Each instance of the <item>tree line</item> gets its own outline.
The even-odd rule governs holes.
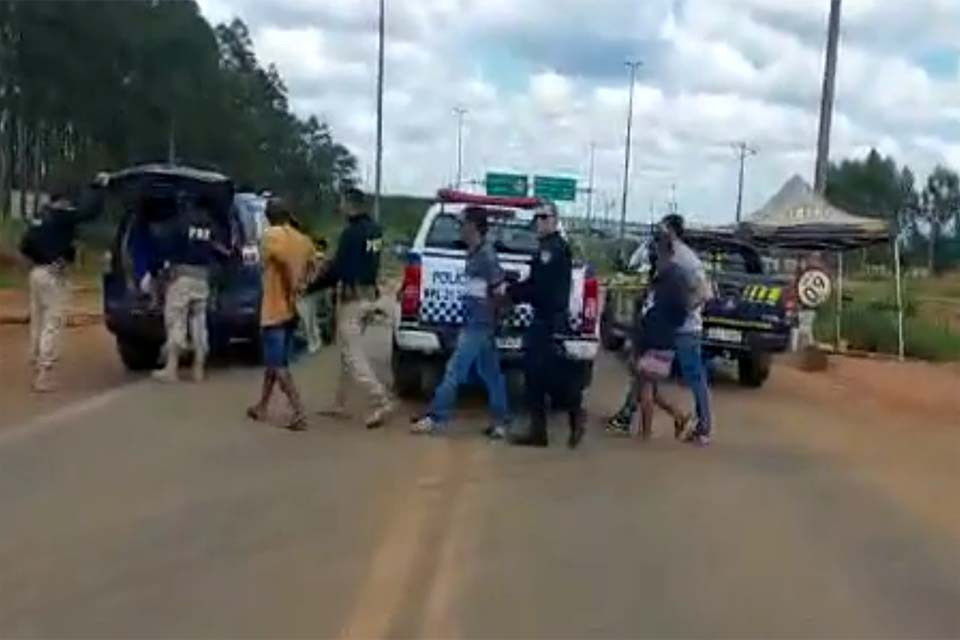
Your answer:
[[[194,0],[56,1],[0,0],[0,217],[10,210],[12,194],[18,190],[22,212],[27,192],[38,193],[50,185],[83,181],[98,171],[140,163],[173,160],[222,171],[242,185],[246,183],[287,195],[307,212],[332,201],[332,194],[356,178],[357,161],[347,148],[336,142],[329,126],[312,116],[303,120],[292,112],[286,86],[274,65],[264,67],[256,57],[248,29],[240,19],[213,27],[203,18]]]
[[[913,171],[907,166],[899,166],[894,158],[881,156],[876,150],[872,150],[862,159],[850,159],[831,165],[828,174],[826,197],[833,204],[855,215],[882,218],[888,222],[891,229],[905,239],[908,253],[915,259],[922,258],[932,274],[960,264],[960,177],[955,170],[943,165],[936,166],[923,185],[917,185]]]

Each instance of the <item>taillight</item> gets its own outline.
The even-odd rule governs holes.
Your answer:
[[[420,304],[420,293],[422,273],[422,269],[420,263],[408,263],[404,270],[403,280],[400,293],[400,299],[401,315],[407,317],[414,317],[418,315]]]
[[[586,334],[591,334],[595,332],[599,315],[599,282],[595,277],[589,276],[584,280],[583,291],[583,320],[582,331]]]
[[[797,283],[795,282],[786,288],[786,293],[784,300],[785,317],[789,319],[793,317],[797,309]]]

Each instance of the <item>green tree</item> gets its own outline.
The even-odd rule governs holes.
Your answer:
[[[928,267],[932,273],[938,273],[941,266],[937,256],[938,243],[944,228],[952,220],[956,226],[960,213],[960,176],[954,171],[946,167],[938,165],[928,178],[926,185],[921,194],[920,215],[928,227]]]

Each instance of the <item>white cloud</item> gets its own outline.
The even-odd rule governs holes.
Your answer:
[[[761,151],[749,163],[745,209],[757,207],[792,173],[812,173],[828,2],[824,0],[525,0],[390,0],[388,4],[384,180],[387,190],[427,194],[451,179],[455,155],[454,105],[465,105],[465,173],[478,178],[489,168],[587,176],[589,143],[596,143],[597,210],[619,197],[627,97],[625,59],[639,55],[644,61],[635,89],[631,217],[646,219],[649,203],[663,204],[675,182],[681,206],[703,221],[724,221],[732,218],[737,168],[730,142],[746,139]],[[834,157],[861,153],[873,146],[913,165],[921,176],[939,161],[960,164],[960,55],[960,0],[844,0],[841,44],[832,147]],[[202,11],[213,20],[226,20],[235,12],[249,24],[260,59],[277,64],[288,84],[295,110],[321,116],[357,155],[363,168],[373,165],[377,3],[347,0],[201,0]],[[957,56],[946,76],[922,65],[930,51]]]

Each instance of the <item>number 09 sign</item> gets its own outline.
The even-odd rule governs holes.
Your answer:
[[[824,271],[818,268],[810,268],[801,273],[797,281],[797,294],[798,300],[804,307],[812,309],[820,306],[829,300],[832,290],[832,283],[828,274]]]

